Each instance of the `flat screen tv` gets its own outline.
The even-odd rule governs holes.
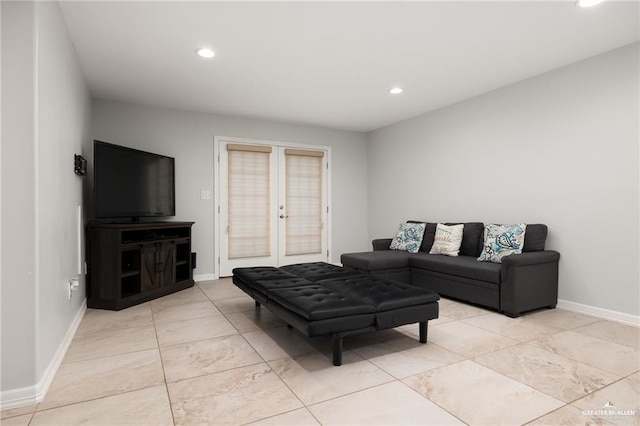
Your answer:
[[[134,221],[138,221],[142,217],[166,217],[175,215],[175,163],[174,158],[129,148],[99,141],[94,141],[94,186],[95,214],[96,218],[130,218]]]

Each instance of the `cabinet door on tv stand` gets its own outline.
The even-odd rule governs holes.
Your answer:
[[[142,245],[142,290],[143,292],[159,288],[160,287],[160,283],[157,272],[157,263],[158,251],[156,243]]]
[[[159,243],[158,252],[158,262],[156,271],[158,275],[158,281],[160,286],[170,285],[175,283],[175,271],[176,253],[175,242],[165,242]]]
[[[142,290],[143,292],[160,288],[175,283],[175,242],[146,243],[142,248],[143,269],[142,280]]]

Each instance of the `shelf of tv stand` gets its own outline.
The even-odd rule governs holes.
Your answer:
[[[88,224],[88,265],[87,306],[93,308],[119,310],[163,296],[190,287],[194,285],[191,258],[191,228],[194,222],[104,223],[95,222]]]
[[[123,278],[140,275],[141,271],[139,270],[132,270],[128,271],[124,271],[121,273],[121,277]]]

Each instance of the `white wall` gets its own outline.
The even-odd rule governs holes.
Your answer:
[[[200,190],[214,190],[214,166],[213,147],[214,135],[332,146],[332,261],[339,261],[340,253],[363,250],[370,246],[367,237],[367,166],[366,135],[362,133],[342,131],[306,126],[141,106],[95,99],[92,106],[92,130],[94,139],[176,157],[176,220],[195,221],[193,232],[193,250],[198,253],[196,275],[214,274],[214,200],[200,200]]]
[[[54,2],[43,2],[38,4],[37,123],[37,162],[36,173],[38,185],[37,192],[37,220],[39,229],[38,248],[38,341],[37,375],[42,378],[56,353],[76,315],[83,306],[85,298],[84,276],[80,277],[80,288],[68,299],[68,283],[71,278],[78,276],[78,253],[84,259],[82,247],[78,247],[77,240],[78,223],[77,216],[77,207],[82,205],[82,178],[74,174],[74,154],[82,154],[83,142],[90,140],[90,99],[75,51],[67,32],[58,4]]]
[[[84,308],[84,285],[69,301],[67,291],[69,278],[77,276],[77,257],[78,253],[76,207],[82,203],[82,180],[73,173],[73,154],[81,152],[83,140],[89,136],[90,99],[57,2],[2,2],[2,142],[2,352],[1,400],[3,407],[35,402],[42,398],[57,368]]]
[[[31,2],[1,2],[2,12],[2,148],[1,160],[2,186],[1,190],[2,202],[2,254],[1,301],[2,332],[0,384],[2,391],[30,387],[36,380],[34,367],[36,353],[35,330],[36,265],[34,260],[35,246],[35,203],[34,199],[35,179],[33,171],[35,102],[34,88],[35,76],[35,7]]]
[[[393,236],[399,222],[412,218],[433,221],[482,221],[486,223],[546,223],[550,228],[546,247],[561,252],[559,298],[571,302],[636,316],[640,314],[639,240],[639,45],[632,45],[556,70],[485,95],[372,132],[369,137],[369,238]]]

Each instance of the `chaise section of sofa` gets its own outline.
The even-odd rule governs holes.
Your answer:
[[[560,255],[557,251],[544,250],[548,228],[542,224],[527,224],[523,253],[504,257],[501,264],[477,261],[483,246],[484,223],[476,222],[464,223],[463,239],[458,257],[429,254],[435,235],[436,223],[427,223],[420,251],[414,254],[402,251],[389,250],[392,239],[377,239],[373,241],[373,251],[343,254],[340,260],[345,267],[435,291],[441,295],[492,308],[515,318],[524,312],[542,308],[552,308],[556,306],[558,290],[558,267]]]
[[[410,275],[409,259],[413,255],[404,251],[389,250],[389,244],[384,248],[376,248],[375,241],[381,240],[374,240],[374,252],[368,252],[343,254],[341,260],[344,266],[360,271],[374,274],[382,278],[398,281],[411,284]]]

